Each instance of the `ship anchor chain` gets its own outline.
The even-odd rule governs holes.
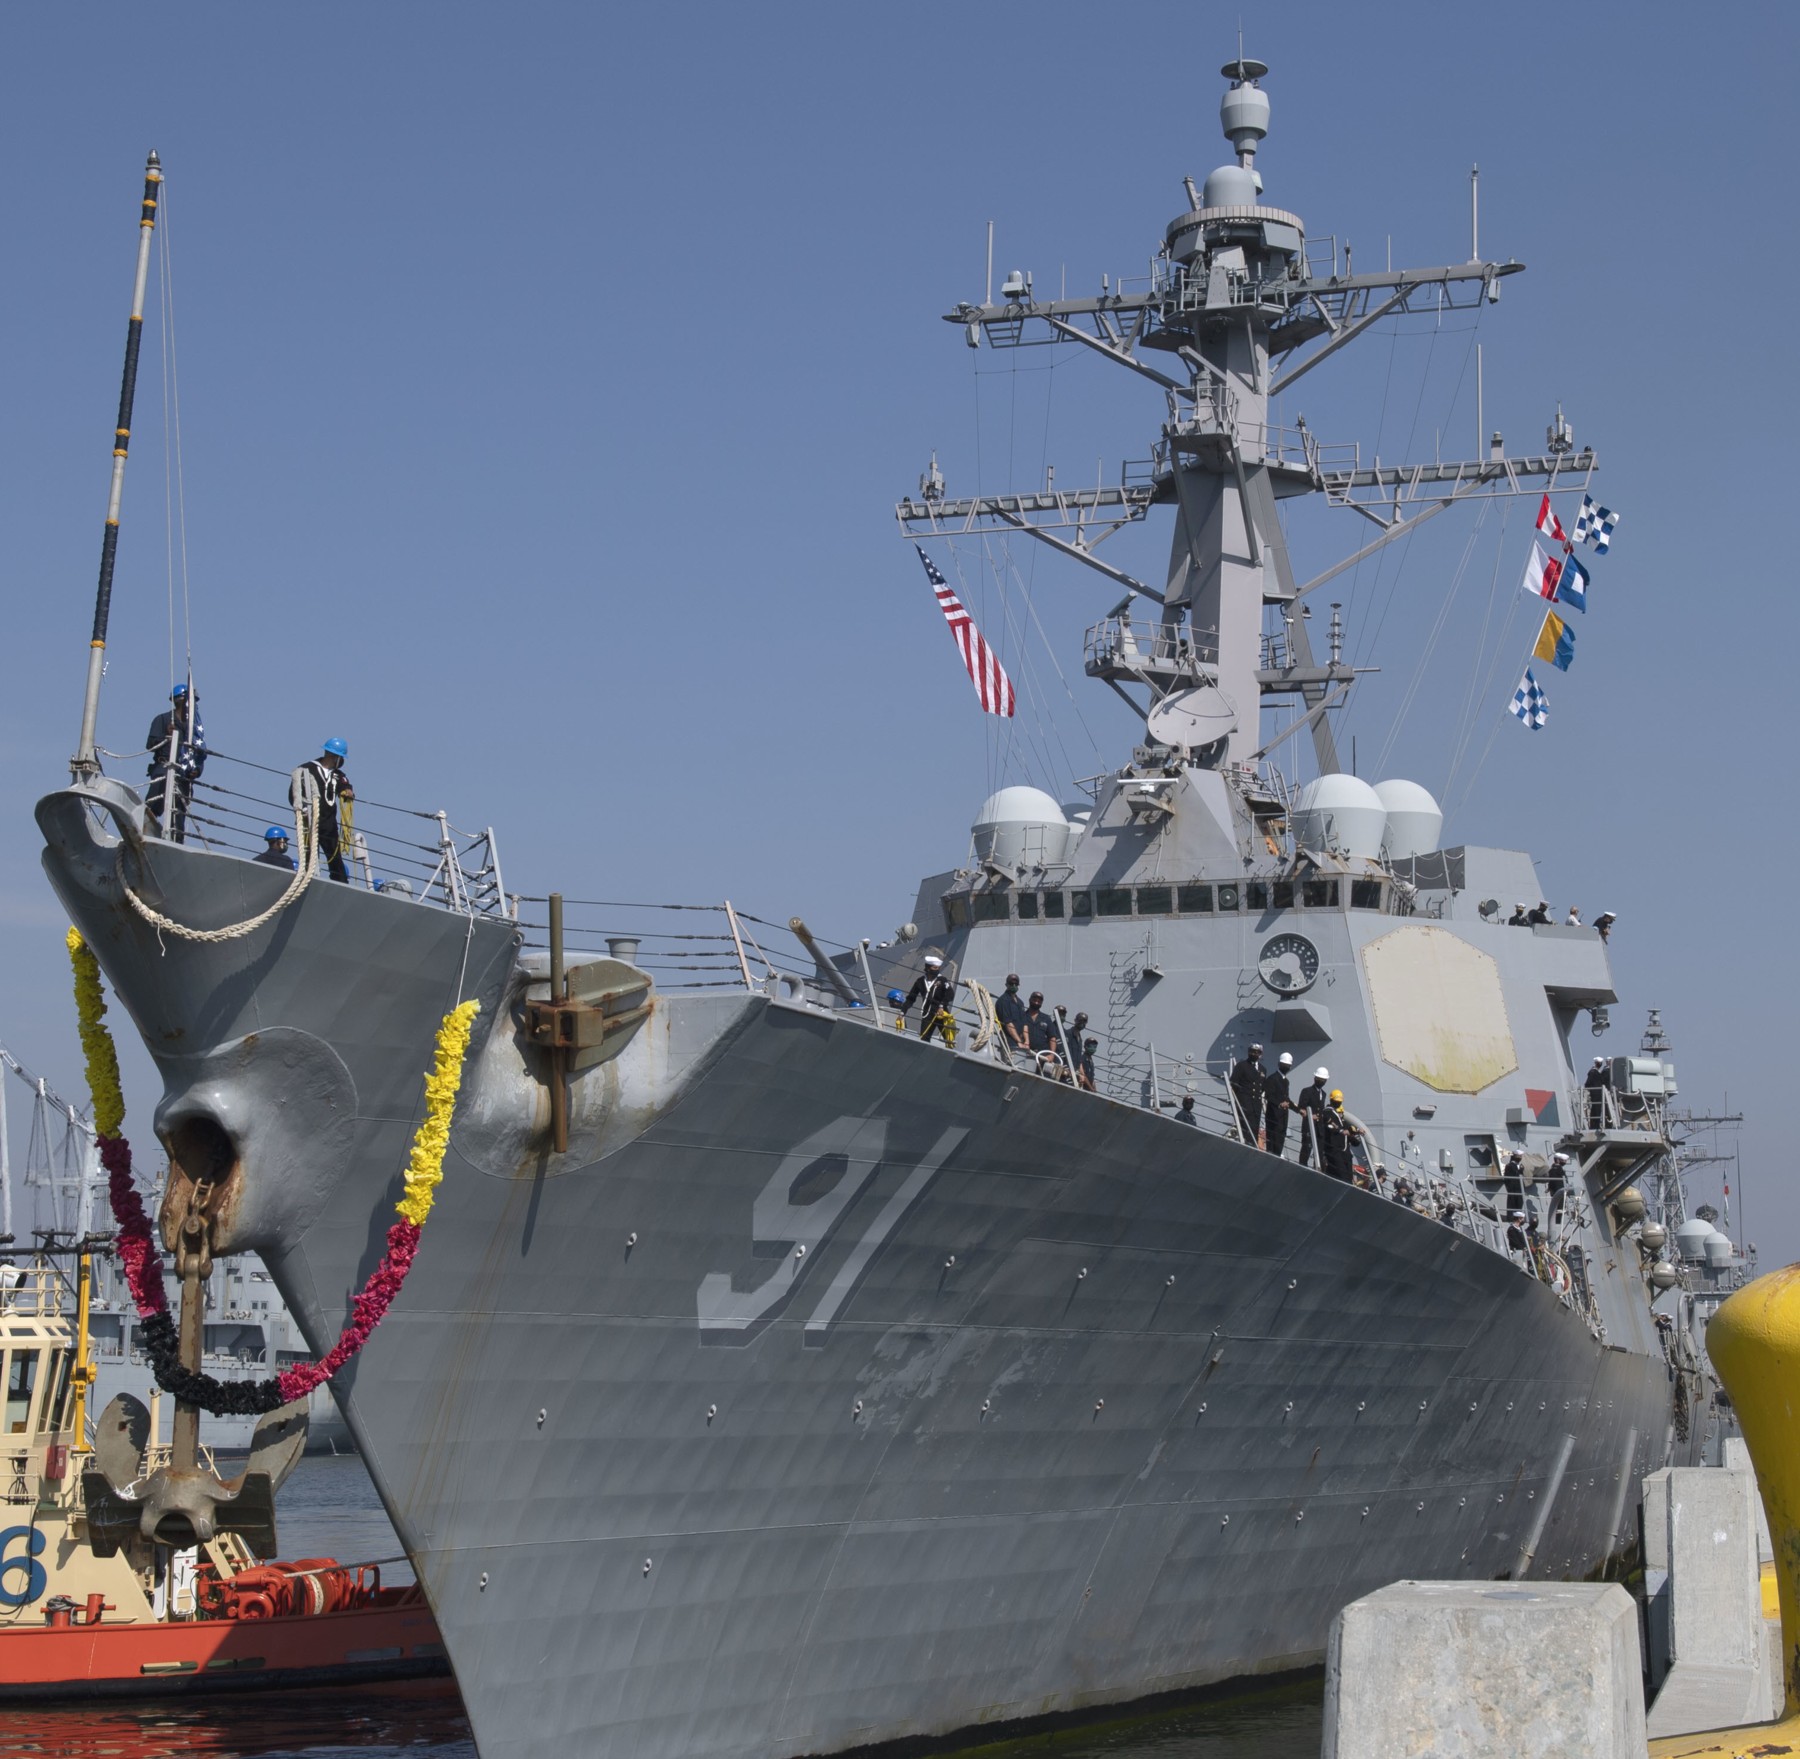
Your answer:
[[[258,1381],[226,1383],[202,1371],[202,1285],[212,1266],[219,1180],[205,1175],[192,1183],[171,1241],[182,1293],[179,1331],[169,1308],[155,1236],[133,1179],[130,1147],[123,1135],[123,1096],[97,960],[76,928],[65,937],[74,972],[77,1012],[100,1158],[106,1171],[120,1263],[142,1323],[142,1342],[159,1386],[176,1396],[177,1406],[170,1465],[141,1480],[137,1469],[149,1436],[149,1413],[129,1394],[114,1398],[96,1426],[96,1460],[117,1498],[140,1505],[145,1536],[181,1540],[184,1530],[200,1541],[212,1537],[219,1508],[255,1488],[249,1522],[229,1521],[238,1531],[253,1525],[305,1445],[305,1398],[356,1354],[397,1296],[411,1265],[442,1174],[451,1121],[479,1002],[462,1000],[445,1015],[437,1033],[434,1064],[425,1081],[425,1108],[405,1169],[402,1194],[382,1258],[352,1302],[352,1316],[332,1349],[321,1358]],[[246,1471],[228,1484],[198,1463],[198,1419],[202,1409],[216,1415],[261,1413]]]

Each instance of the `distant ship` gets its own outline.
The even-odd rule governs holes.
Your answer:
[[[1612,1058],[1603,1096],[1584,1093],[1576,1036],[1617,1002],[1606,941],[1590,927],[1507,924],[1502,901],[1539,896],[1529,854],[1439,841],[1443,815],[1421,785],[1345,774],[1329,717],[1354,680],[1337,629],[1315,654],[1279,503],[1309,493],[1369,509],[1388,539],[1439,504],[1585,489],[1596,464],[1558,417],[1542,454],[1392,466],[1273,422],[1269,398],[1385,316],[1492,299],[1515,261],[1365,272],[1263,197],[1264,65],[1230,62],[1221,116],[1234,157],[1189,191],[1147,279],[1048,300],[1024,273],[947,315],[972,346],[1085,346],[1148,382],[1160,426],[1147,464],[1115,483],[954,499],[935,463],[898,518],[917,542],[1003,530],[1035,537],[1124,597],[1085,637],[1085,669],[1144,713],[1143,737],[1073,811],[1033,787],[997,791],[891,943],[827,952],[803,924],[605,905],[531,946],[501,883],[467,884],[447,821],[414,897],[316,878],[298,891],[220,831],[208,847],[157,840],[135,789],[101,775],[86,732],[74,782],[39,803],[47,871],[165,1077],[156,1125],[173,1158],[164,1215],[204,1212],[215,1252],[259,1251],[316,1351],[379,1256],[441,1017],[465,998],[481,1003],[439,1202],[400,1302],[337,1385],[353,1433],[439,1619],[482,1756],[780,1759],[970,1730],[1319,1663],[1333,1613],[1395,1577],[1589,1578],[1631,1553],[1640,1475],[1699,1458],[1715,1418],[1710,1385],[1676,1309],[1687,1273],[1667,1259],[1670,1065],[1657,1054]],[[1347,1092],[1361,1147],[1341,1179],[1267,1151],[1222,1076],[1255,1042]],[[992,1007],[1009,971],[1100,1028],[1094,1093],[1003,1047]],[[935,952],[960,984],[955,1047],[894,1029],[888,989],[908,990]],[[1167,580],[1147,586],[1106,557],[1108,532],[1168,512],[1175,527]],[[1297,705],[1317,774],[1301,787],[1264,745],[1263,702]]]
[[[232,1261],[218,1261],[205,1285],[207,1310],[203,1325],[202,1369],[222,1381],[252,1380],[282,1371],[295,1362],[311,1359],[311,1351],[281,1299],[271,1276],[251,1254]],[[97,1414],[118,1394],[127,1393],[148,1403],[154,1384],[125,1281],[111,1255],[94,1256],[94,1288],[89,1324],[96,1381],[90,1405]],[[354,1453],[354,1442],[326,1386],[308,1395],[307,1453]],[[252,1415],[229,1414],[207,1417],[205,1442],[212,1453],[233,1455],[249,1451],[255,1419]],[[174,1400],[163,1400],[159,1408],[157,1442],[170,1443]],[[179,1301],[179,1286],[172,1274],[167,1280],[172,1306]]]

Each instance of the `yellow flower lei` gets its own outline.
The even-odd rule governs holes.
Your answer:
[[[121,1132],[125,1108],[115,1047],[104,1019],[106,1008],[97,960],[77,929],[71,926],[67,932],[66,943],[74,970],[78,1025],[97,1134],[116,1138]]]
[[[404,1193],[396,1208],[401,1217],[419,1227],[425,1223],[443,1175],[443,1163],[448,1146],[452,1114],[461,1083],[463,1065],[479,1003],[469,999],[444,1016],[437,1037],[434,1067],[425,1080],[426,1109],[411,1150],[404,1179]]]

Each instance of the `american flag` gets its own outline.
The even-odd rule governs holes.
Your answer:
[[[966,669],[974,684],[983,712],[1010,718],[1017,712],[1014,689],[1002,665],[941,573],[921,546],[915,545],[939,605],[949,626]]]

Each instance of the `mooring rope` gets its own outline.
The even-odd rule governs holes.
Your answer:
[[[256,916],[226,927],[206,930],[192,928],[158,912],[132,888],[125,874],[126,843],[121,841],[115,859],[115,873],[122,892],[137,913],[158,930],[195,943],[221,943],[245,937],[274,918],[292,903],[313,879],[317,850],[318,826],[321,807],[317,780],[304,765],[292,772],[295,825],[299,857],[293,878],[276,902]]]

